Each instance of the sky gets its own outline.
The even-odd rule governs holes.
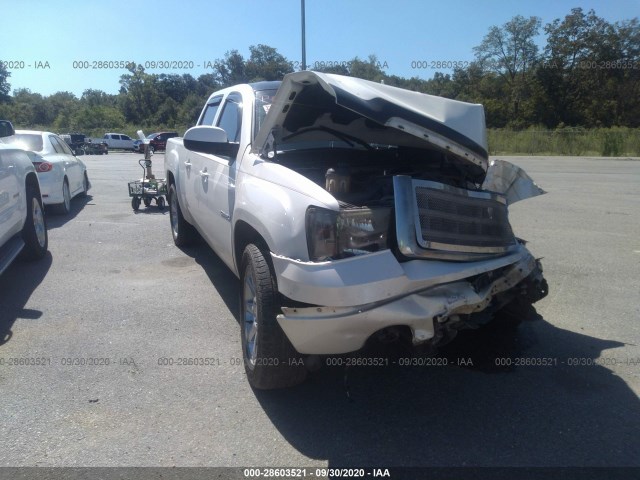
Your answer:
[[[0,0],[2,19],[0,30],[0,58],[11,72],[9,82],[13,90],[23,87],[44,95],[66,90],[80,97],[85,89],[97,89],[110,93],[118,93],[120,76],[128,72],[120,65],[131,61],[146,66],[147,73],[190,74],[195,78],[204,73],[212,73],[211,66],[228,51],[235,49],[248,59],[250,45],[264,44],[275,48],[299,69],[301,62],[301,0],[102,0],[63,0],[59,2],[36,0]],[[596,14],[611,22],[640,17],[640,0],[306,0],[306,57],[311,70],[316,62],[346,62],[357,56],[363,60],[373,53],[386,73],[403,77],[431,78],[436,71],[451,72],[448,68],[432,68],[434,62],[468,62],[473,60],[473,47],[479,45],[491,26],[502,25],[516,15],[540,17],[543,25],[568,14],[572,8],[594,9]],[[537,42],[544,44],[542,32]]]

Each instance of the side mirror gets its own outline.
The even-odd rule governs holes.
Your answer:
[[[235,143],[229,143],[226,132],[222,129],[218,127],[206,126],[195,126],[186,131],[183,140],[184,146],[189,150],[194,152],[233,157],[237,155],[239,148],[239,144]]]
[[[15,134],[15,130],[11,122],[3,120],[0,120],[0,138],[3,137],[13,136]]]

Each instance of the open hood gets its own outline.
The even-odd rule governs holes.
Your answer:
[[[286,74],[253,145],[253,152],[267,155],[269,151],[305,143],[361,141],[370,144],[438,149],[485,173],[488,167],[487,141],[483,106],[478,104],[472,104],[425,94],[351,77],[307,71]]]

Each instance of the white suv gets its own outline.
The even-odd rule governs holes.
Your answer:
[[[12,136],[15,132],[10,122],[0,120],[0,275],[21,252],[25,259],[36,259],[41,258],[46,254],[48,246],[48,238],[38,178],[33,165],[26,152],[17,148],[2,144],[2,137]]]

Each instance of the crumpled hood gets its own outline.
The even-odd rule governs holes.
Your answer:
[[[436,148],[465,161],[486,173],[488,166],[487,139],[483,106],[425,94],[351,77],[302,70],[285,76],[253,145],[254,152],[263,154],[271,150],[302,142],[315,142],[340,141],[339,133],[346,139],[353,137],[370,144],[407,146],[417,148]]]

